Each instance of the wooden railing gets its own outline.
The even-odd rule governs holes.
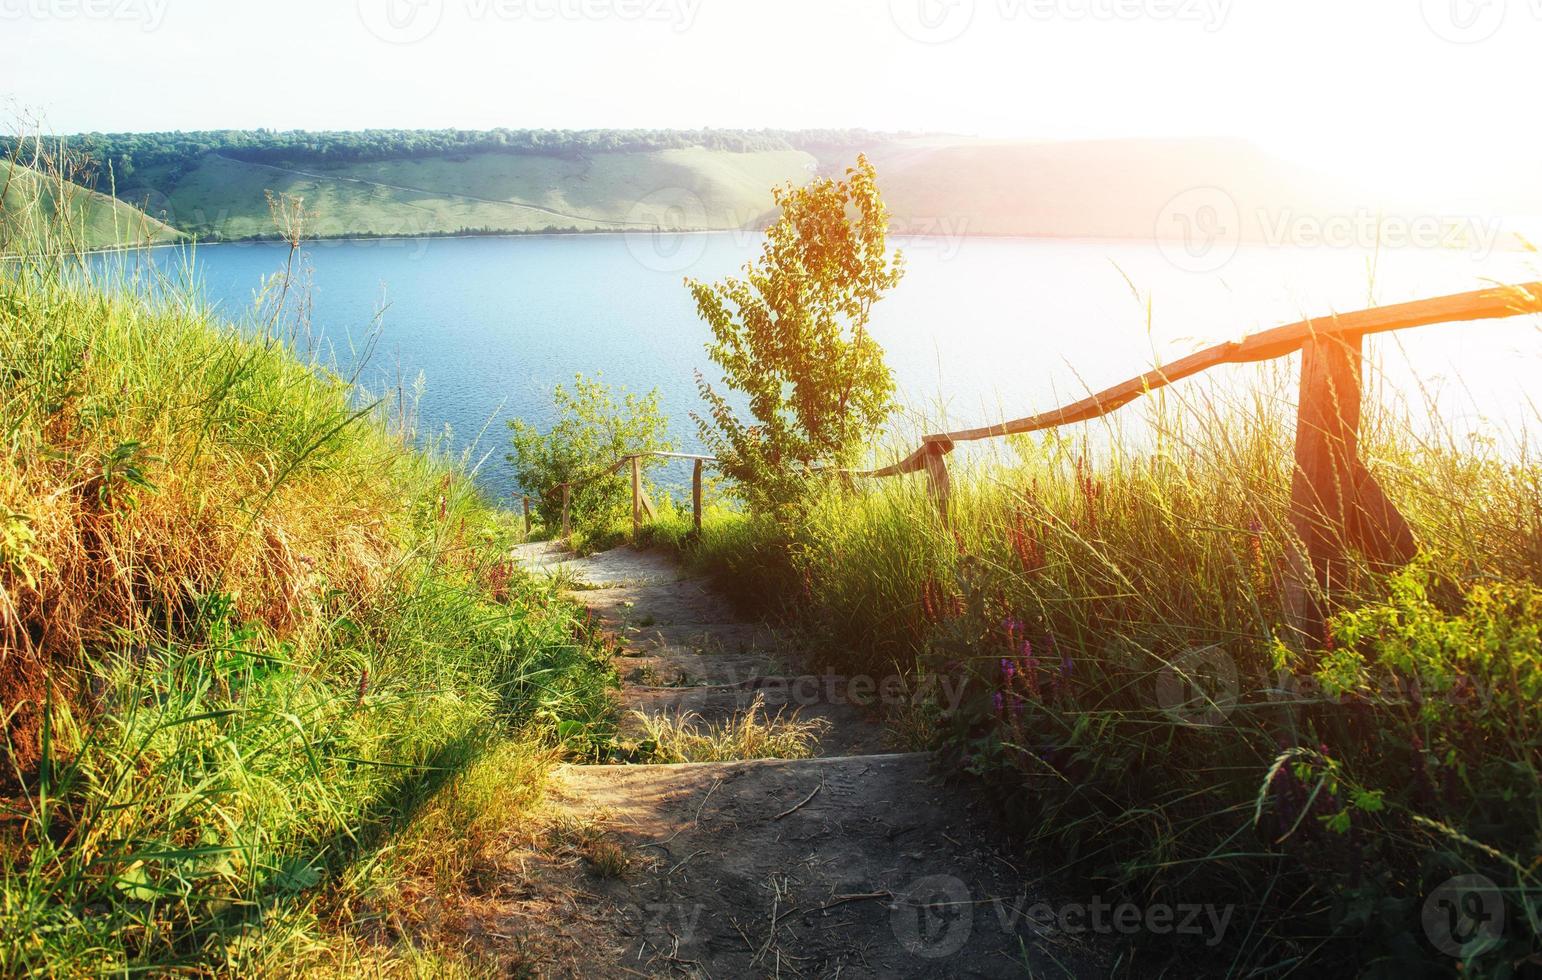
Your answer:
[[[1221,365],[1262,362],[1303,351],[1290,517],[1304,548],[1295,577],[1303,595],[1308,574],[1315,578],[1321,596],[1343,580],[1348,547],[1378,565],[1404,564],[1412,558],[1417,547],[1410,528],[1359,457],[1358,435],[1363,395],[1363,344],[1365,336],[1421,326],[1505,318],[1542,312],[1542,282],[1529,282],[1301,321],[1214,346],[1159,367],[1052,411],[989,426],[923,436],[920,448],[894,464],[870,471],[840,471],[843,477],[881,478],[923,472],[944,522],[949,521],[949,476],[946,458],[959,443],[1040,431],[1104,416],[1153,391]],[[634,535],[655,512],[641,481],[641,459],[651,457],[693,460],[693,526],[701,528],[703,464],[717,461],[714,457],[655,452],[624,456],[590,477],[552,487],[545,495],[562,493],[562,536],[570,535],[569,507],[573,490],[630,465]],[[529,497],[525,498],[525,518],[529,530]],[[1301,618],[1310,623],[1311,610]]]
[[[600,470],[581,479],[557,484],[542,493],[543,498],[556,494],[561,494],[561,532],[564,540],[571,535],[571,503],[573,491],[614,473],[625,467],[630,467],[633,531],[634,541],[641,528],[643,517],[656,521],[657,512],[643,485],[640,462],[646,458],[689,460],[693,462],[692,493],[693,527],[699,532],[701,527],[703,504],[703,471],[705,463],[717,462],[715,457],[693,454],[658,451],[626,454]],[[531,532],[530,496],[522,497],[526,534]]]
[[[1349,547],[1377,565],[1401,565],[1412,559],[1417,547],[1410,528],[1359,457],[1358,436],[1363,394],[1363,340],[1368,335],[1421,326],[1505,318],[1542,312],[1542,282],[1529,282],[1301,321],[1214,346],[1152,370],[1053,411],[984,427],[926,435],[917,451],[889,466],[853,475],[875,479],[924,471],[933,497],[945,523],[949,515],[949,478],[946,458],[958,443],[1044,430],[1104,416],[1150,392],[1221,365],[1259,362],[1302,352],[1290,518],[1304,548],[1294,579],[1298,606],[1313,604],[1305,589],[1307,574],[1314,576],[1321,597],[1343,580]],[[1298,609],[1302,623],[1320,622],[1320,609]]]

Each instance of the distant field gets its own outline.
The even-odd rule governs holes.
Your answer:
[[[89,135],[73,138],[98,171],[98,190],[111,164],[126,200],[181,231],[212,240],[275,237],[269,194],[303,198],[311,237],[365,237],[576,231],[720,230],[763,226],[771,216],[773,187],[844,171],[862,151],[874,163],[897,235],[1065,237],[1140,240],[1266,242],[1287,239],[1300,220],[1309,228],[1386,220],[1391,228],[1444,214],[1442,229],[1499,234],[1469,216],[1542,212],[1542,198],[1499,185],[1447,206],[1398,199],[1382,189],[1331,178],[1237,140],[1002,141],[955,136],[907,136],[851,131],[820,133],[437,131],[400,130],[347,133],[249,132]],[[1442,245],[1474,242],[1441,234]]]
[[[771,187],[789,181],[803,183],[814,173],[816,159],[800,151],[729,152],[697,148],[639,153],[602,153],[575,159],[523,154],[485,153],[337,165],[281,166],[242,162],[210,153],[166,195],[147,195],[147,210],[200,237],[244,238],[274,233],[266,199],[269,192],[303,198],[310,219],[307,232],[319,236],[378,236],[562,230],[725,229],[756,223],[772,209]]]
[[[148,217],[131,206],[74,184],[60,184],[29,169],[0,158],[0,251],[21,250],[37,230],[31,226],[37,221],[52,224],[60,207],[70,218],[55,225],[55,233],[71,235],[77,247],[89,249],[106,248],[137,243],[157,244],[175,240],[181,236],[175,229]]]

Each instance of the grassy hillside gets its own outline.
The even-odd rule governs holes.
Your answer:
[[[552,759],[606,730],[608,673],[572,609],[517,573],[507,556],[518,525],[486,503],[453,461],[416,450],[414,434],[388,422],[402,415],[289,352],[295,301],[281,275],[264,314],[237,328],[200,310],[196,299],[153,283],[85,278],[99,274],[49,258],[0,263],[0,752],[0,975],[460,975],[462,953],[436,947],[433,921],[419,929],[418,910],[455,908],[467,883],[463,865],[534,798]]]
[[[897,234],[1112,238],[1137,240],[1221,237],[1228,241],[1289,241],[1297,220],[1316,226],[1383,219],[1395,225],[1439,215],[1464,234],[1489,234],[1486,216],[1524,214],[1542,207],[1527,182],[1485,177],[1454,199],[1415,201],[1312,171],[1242,142],[1213,140],[1002,141],[950,136],[902,136],[853,131],[788,133],[371,131],[358,133],[239,132],[93,135],[71,138],[94,154],[100,182],[110,163],[126,199],[171,226],[206,239],[272,237],[269,194],[303,197],[314,236],[399,236],[499,232],[725,229],[762,226],[769,216],[771,186],[844,170],[863,152],[876,164]]]
[[[527,154],[489,153],[311,166],[254,163],[208,154],[165,195],[147,195],[147,210],[198,236],[235,239],[272,234],[266,195],[273,193],[302,197],[313,219],[308,230],[317,236],[452,234],[467,231],[619,230],[655,228],[722,229],[756,223],[771,207],[770,187],[780,182],[806,180],[816,165],[812,155],[790,150],[741,153],[695,148],[632,153],[601,153],[579,159]],[[159,182],[153,169],[145,179]]]
[[[181,236],[176,230],[125,203],[59,178],[43,176],[34,170],[0,159],[0,252],[24,250],[29,242],[36,242],[45,234],[67,239],[75,249],[96,249],[135,244],[157,244],[175,240]]]

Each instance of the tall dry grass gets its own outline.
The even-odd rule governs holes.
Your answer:
[[[485,815],[459,805],[480,799],[508,822],[537,786],[547,752],[579,751],[608,727],[607,676],[572,609],[514,571],[508,556],[517,524],[485,502],[455,461],[417,439],[405,409],[362,392],[305,350],[299,251],[245,323],[221,322],[184,280],[138,254],[90,260],[66,237],[0,265],[0,675],[5,750],[0,779],[0,974],[94,975],[129,971],[258,974],[338,963],[339,946],[371,939],[367,959],[384,972],[416,970],[434,950],[381,925],[402,880],[421,874],[455,884],[436,870],[458,850],[421,846],[426,827],[455,841],[486,838]]]
[[[1463,439],[1414,408],[1371,412],[1362,451],[1416,530],[1421,558],[1396,574],[1361,564],[1334,597],[1331,633],[1320,640],[1298,634],[1286,589],[1295,539],[1288,520],[1295,365],[1286,361],[1237,388],[1191,384],[1089,428],[1015,439],[992,453],[954,462],[951,524],[943,524],[920,476],[865,484],[850,494],[820,487],[806,522],[791,528],[719,513],[697,537],[675,522],[650,533],[715,573],[730,591],[774,608],[813,631],[828,670],[909,679],[915,691],[965,691],[957,705],[925,696],[891,707],[892,720],[920,746],[939,749],[946,769],[982,777],[1025,836],[1027,854],[1050,880],[1083,875],[1112,900],[1233,905],[1238,925],[1218,949],[1178,947],[1170,937],[1131,937],[1121,970],[1203,970],[1242,975],[1356,973],[1508,975],[1542,951],[1536,843],[1542,839],[1542,660],[1542,464],[1525,448]],[[1423,904],[1462,874],[1484,875],[1503,904],[1501,936],[1448,956],[1432,938]]]

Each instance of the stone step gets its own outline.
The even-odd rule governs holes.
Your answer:
[[[1032,891],[1006,856],[1004,841],[965,796],[945,788],[929,753],[659,766],[567,766],[553,777],[551,804],[574,819],[597,819],[626,857],[630,870],[620,878],[587,878],[586,899],[599,903],[594,921],[608,923],[609,948],[590,937],[577,973],[609,976],[618,962],[645,975],[730,976],[955,977],[1101,976],[1087,943],[1025,916],[1028,909],[1050,899]]]

